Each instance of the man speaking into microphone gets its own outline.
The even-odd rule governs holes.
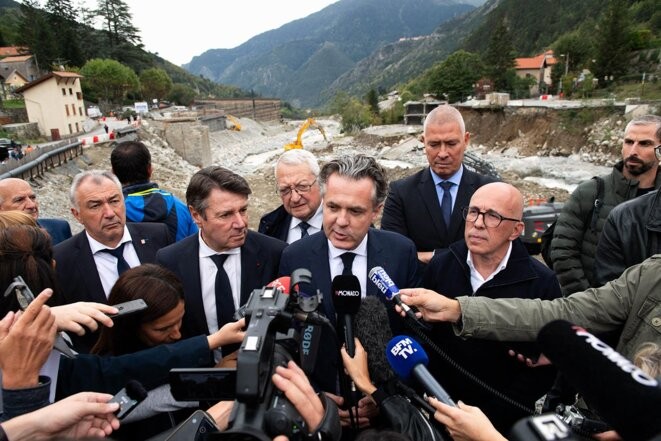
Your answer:
[[[312,271],[314,288],[322,291],[324,298],[320,310],[332,323],[336,323],[336,312],[333,305],[331,283],[336,276],[354,275],[359,280],[361,296],[380,295],[377,287],[368,281],[368,273],[372,267],[382,266],[399,287],[417,287],[419,281],[416,249],[412,241],[398,234],[370,228],[380,215],[386,195],[388,183],[385,170],[373,157],[360,155],[342,156],[327,163],[322,167],[319,177],[323,199],[323,231],[301,239],[290,245],[283,251],[279,273],[286,276],[299,267]],[[311,379],[316,387],[333,394],[337,393],[338,350],[331,335],[324,332],[319,343],[320,348]],[[367,425],[365,408],[359,403],[358,422]],[[399,319],[391,315],[391,324]]]

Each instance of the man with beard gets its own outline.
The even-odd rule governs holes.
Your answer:
[[[551,258],[564,294],[567,295],[593,287],[601,286],[594,273],[595,257],[601,234],[609,214],[615,206],[659,188],[661,184],[661,176],[657,173],[659,161],[655,154],[655,148],[661,141],[661,117],[654,115],[646,115],[632,119],[626,126],[622,150],[622,160],[616,164],[610,174],[599,177],[603,184],[603,196],[598,199],[600,206],[595,224],[591,221],[598,192],[598,180],[594,179],[581,183],[572,194],[558,218],[551,244]]]

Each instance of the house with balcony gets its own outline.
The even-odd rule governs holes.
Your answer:
[[[75,72],[53,71],[19,88],[15,92],[23,95],[29,121],[38,123],[40,133],[54,140],[80,133],[83,129],[83,122],[87,119],[81,86],[81,80],[82,76]]]

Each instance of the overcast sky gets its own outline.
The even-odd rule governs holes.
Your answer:
[[[338,0],[212,0],[123,0],[129,5],[133,18],[133,23],[141,32],[142,41],[146,50],[156,53],[170,62],[179,65],[189,62],[193,56],[199,55],[209,49],[236,47],[258,34],[277,28],[291,21],[305,17],[324,8]],[[96,0],[82,0],[90,7],[96,7]]]

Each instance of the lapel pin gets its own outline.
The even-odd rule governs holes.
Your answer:
[[[141,239],[140,241],[143,246],[146,242],[146,240],[145,239]]]

